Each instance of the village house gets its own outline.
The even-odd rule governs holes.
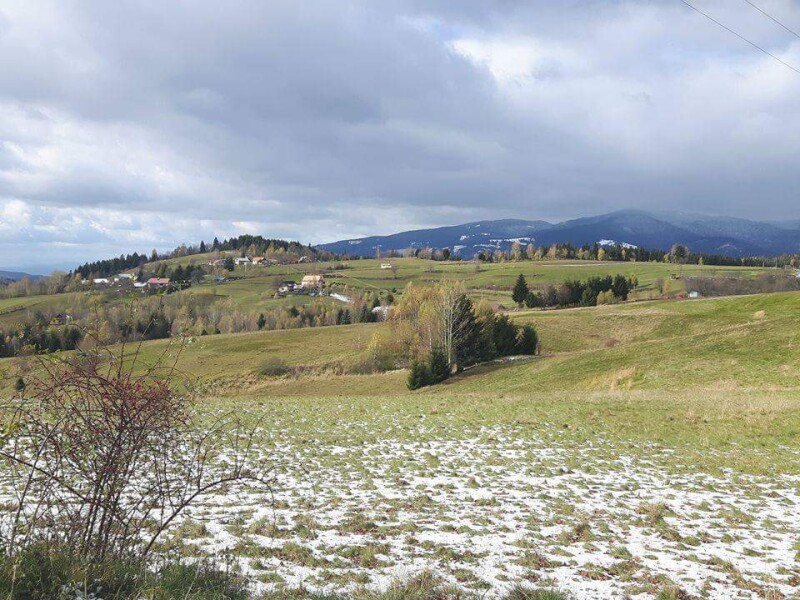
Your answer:
[[[262,256],[255,256],[250,258],[250,261],[255,265],[261,265],[266,263],[266,258]]]
[[[225,264],[225,260],[223,259],[215,259],[210,261],[209,261],[208,265],[212,267],[218,268],[222,268]]]
[[[305,290],[320,289],[324,286],[324,276],[320,274],[318,275],[307,275],[303,277],[300,287]]]
[[[146,283],[148,289],[153,290],[157,290],[167,288],[170,284],[170,278],[163,278],[153,277],[148,279]]]
[[[234,259],[234,263],[238,266],[243,265],[250,264],[251,262],[250,258],[246,256],[242,257],[238,257]]]

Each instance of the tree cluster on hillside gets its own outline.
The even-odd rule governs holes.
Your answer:
[[[618,274],[613,277],[609,275],[604,277],[590,277],[586,281],[572,280],[567,280],[558,285],[548,285],[538,292],[527,291],[522,301],[528,308],[545,307],[590,306],[627,300],[629,293],[638,285],[634,276],[628,277]],[[521,274],[515,287],[514,298],[519,304],[520,294],[527,289],[524,278]]]
[[[79,348],[83,338],[73,333],[84,329],[93,332],[87,343],[106,345],[127,341],[165,338],[179,335],[196,336],[264,330],[290,329],[375,322],[380,319],[372,309],[393,303],[394,297],[391,293],[361,292],[344,287],[342,291],[348,295],[350,302],[340,304],[317,298],[300,306],[277,307],[266,311],[258,306],[242,306],[230,299],[206,293],[136,296],[134,313],[129,303],[121,302],[113,290],[100,294],[67,296],[57,309],[31,311],[20,324],[0,331],[0,356],[13,356],[23,354],[43,354]],[[272,291],[266,290],[265,299],[272,298]],[[63,326],[67,314],[69,327]]]
[[[451,373],[497,357],[521,354],[535,354],[538,349],[538,337],[532,325],[519,326],[513,323],[508,316],[496,313],[484,302],[475,308],[462,283],[444,282],[434,286],[408,286],[397,303],[391,316],[389,333],[381,340],[380,351],[393,357],[396,363],[410,365],[409,387],[415,388],[439,382],[448,377]]]
[[[142,268],[148,263],[217,251],[234,251],[250,255],[281,255],[297,259],[305,257],[323,260],[334,258],[332,253],[317,250],[316,248],[293,241],[265,238],[259,235],[245,234],[220,241],[217,237],[210,243],[202,241],[197,245],[187,245],[183,244],[168,252],[160,253],[154,250],[149,254],[134,253],[110,259],[88,262],[76,268],[74,272],[80,275],[83,279],[105,277],[125,271],[134,271]]]
[[[0,329],[0,358],[36,354],[51,353],[63,350],[75,350],[83,337],[81,330],[77,327],[69,325],[63,326],[52,326],[48,323],[34,323],[24,325],[18,328],[12,328],[4,330]]]

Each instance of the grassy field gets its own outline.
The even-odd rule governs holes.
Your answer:
[[[567,279],[585,279],[589,277],[620,274],[627,275],[636,274],[641,287],[648,288],[660,279],[670,280],[674,292],[682,290],[681,278],[700,275],[714,277],[750,277],[772,269],[686,265],[675,265],[660,263],[624,263],[581,261],[530,261],[484,264],[478,265],[471,262],[436,262],[409,258],[376,260],[372,259],[331,263],[317,263],[264,267],[237,267],[235,275],[255,280],[263,279],[265,286],[274,277],[299,280],[304,274],[322,272],[328,281],[355,289],[372,291],[391,290],[401,291],[409,283],[429,283],[447,279],[461,280],[476,294],[498,294],[510,301],[510,291],[517,276],[522,272],[533,287],[559,283]],[[380,264],[390,262],[398,266],[396,272],[381,269]],[[245,285],[242,292],[250,294],[250,289]],[[344,270],[333,268],[345,264]]]
[[[580,309],[512,312],[513,320],[537,325],[544,354],[526,362],[484,364],[433,388],[408,392],[403,371],[369,375],[341,375],[335,366],[366,356],[374,336],[386,330],[384,323],[190,338],[183,347],[161,340],[142,345],[146,363],[165,353],[202,391],[196,405],[201,419],[224,410],[266,419],[269,441],[260,449],[279,469],[274,503],[260,494],[210,496],[187,516],[164,546],[189,556],[232,556],[261,589],[303,595],[297,589],[344,592],[385,588],[396,578],[431,570],[458,587],[486,597],[499,597],[518,584],[561,589],[572,599],[796,598],[800,583],[800,535],[796,521],[800,493],[800,292],[687,301],[661,300]],[[471,286],[510,285],[519,268],[473,274]],[[261,364],[278,357],[296,370],[280,378],[260,375]],[[641,265],[640,282],[670,275],[667,265]],[[243,299],[258,292],[257,277],[228,285]],[[544,280],[548,267],[572,274],[597,266],[530,265]],[[352,269],[364,286],[392,275]],[[449,264],[437,272],[420,271],[413,281],[446,275]]]
[[[684,277],[701,275],[711,277],[751,277],[772,269],[678,265],[659,263],[621,263],[578,261],[531,261],[479,265],[469,262],[435,262],[410,258],[388,260],[399,267],[395,273],[380,268],[382,261],[372,259],[330,263],[307,263],[261,267],[257,266],[239,267],[231,274],[235,279],[222,283],[203,282],[179,293],[185,295],[212,293],[216,301],[231,300],[235,306],[253,312],[305,305],[311,302],[323,302],[340,305],[338,301],[329,298],[315,299],[303,296],[274,297],[276,280],[291,280],[299,282],[305,274],[324,273],[328,283],[333,284],[333,289],[346,293],[381,292],[401,293],[407,284],[426,284],[448,279],[463,281],[475,299],[512,305],[511,290],[517,275],[524,274],[533,290],[569,279],[585,279],[589,277],[621,274],[638,276],[639,288],[632,297],[647,298],[654,294],[654,286],[659,280],[667,282],[667,293],[673,295],[685,290]],[[48,296],[37,296],[0,300],[0,327],[10,327],[28,319],[37,310],[49,313],[68,310],[69,305],[84,292]],[[172,265],[203,264],[216,255],[204,254],[164,261]],[[122,295],[104,294],[103,300],[110,303],[129,302],[137,297],[136,293]]]

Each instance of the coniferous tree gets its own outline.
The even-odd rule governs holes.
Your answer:
[[[429,362],[430,380],[431,384],[439,383],[449,378],[451,372],[447,357],[443,351],[439,348],[434,348],[429,355]]]
[[[512,298],[515,303],[520,307],[521,307],[525,300],[529,292],[529,289],[525,278],[523,274],[519,274],[512,293]]]
[[[415,361],[411,362],[409,376],[407,382],[407,387],[411,390],[419,389],[430,384],[430,373],[428,364],[423,361]]]
[[[538,351],[538,335],[534,327],[530,325],[524,325],[519,331],[517,335],[517,353],[527,355],[535,355]]]

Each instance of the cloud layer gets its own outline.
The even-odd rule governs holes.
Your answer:
[[[80,2],[0,0],[0,235],[1,267],[41,269],[109,255],[248,231],[312,242],[483,218],[508,217],[560,219],[625,207],[699,211],[765,219],[797,218],[800,76],[673,0],[633,1],[421,2],[413,0],[322,2],[235,0],[228,2]],[[800,41],[743,2],[696,0],[696,5],[791,64],[800,65]],[[800,6],[789,0],[761,0],[760,7],[800,30]]]

